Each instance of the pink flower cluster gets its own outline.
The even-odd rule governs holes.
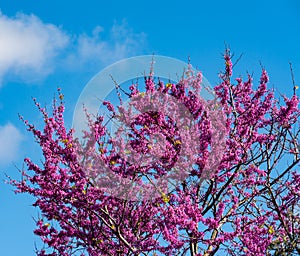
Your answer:
[[[130,160],[119,156],[128,149],[120,134],[110,138],[102,117],[93,118],[88,115],[90,131],[85,131],[86,144],[82,145],[74,138],[72,130],[66,131],[63,117],[64,107],[63,96],[59,90],[59,102],[54,101],[52,116],[36,102],[44,120],[44,130],[39,130],[21,117],[41,148],[44,158],[43,164],[39,166],[26,157],[27,170],[22,171],[23,181],[11,181],[18,193],[32,194],[36,200],[34,204],[41,212],[35,232],[45,244],[45,248],[38,249],[37,255],[65,256],[74,255],[188,255],[196,256],[221,255],[283,255],[287,253],[296,255],[300,253],[300,198],[299,151],[299,97],[284,98],[285,105],[279,106],[273,91],[267,90],[268,74],[263,69],[258,87],[254,89],[251,75],[245,81],[239,77],[232,82],[233,67],[230,52],[225,51],[225,72],[220,75],[221,81],[214,89],[217,99],[205,102],[199,96],[202,75],[191,72],[177,84],[165,84],[161,81],[156,82],[153,74],[145,78],[145,92],[140,92],[135,84],[130,87],[130,97],[146,98],[155,92],[173,97],[191,113],[198,132],[197,147],[189,149],[195,157],[195,163],[187,170],[179,169],[187,174],[172,189],[158,190],[158,195],[149,200],[130,200],[123,197],[112,196],[111,191],[117,189],[124,179],[136,182],[135,188],[142,187],[146,177],[153,183],[169,173],[181,156],[184,138],[173,119],[162,115],[163,111],[149,111],[140,115],[133,121],[127,118],[130,110],[121,105],[116,109],[109,101],[104,103],[113,116],[123,123],[130,125],[130,147],[140,155],[147,154],[155,145],[149,145],[149,136],[161,132],[167,141],[163,149],[158,147],[154,150],[160,155],[156,162],[148,162],[144,159],[145,165]],[[104,163],[118,178],[113,179],[99,169]],[[105,184],[110,190],[103,189]]]

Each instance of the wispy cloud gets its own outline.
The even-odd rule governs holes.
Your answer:
[[[69,38],[59,27],[52,24],[43,23],[39,18],[33,15],[18,14],[14,17],[8,17],[0,13],[0,79],[7,73],[11,73],[17,75],[26,80],[38,79],[49,74],[54,69],[53,61],[60,51],[68,46]]]
[[[17,159],[18,154],[20,145],[23,139],[23,137],[19,130],[13,125],[10,123],[5,124],[7,125],[1,126],[0,127],[0,166],[2,166],[8,164]]]
[[[120,23],[115,22],[111,28],[107,30],[100,26],[96,26],[92,33],[76,34],[72,34],[53,24],[49,24],[45,23],[35,15],[28,15],[20,13],[13,17],[8,17],[0,12],[0,87],[2,78],[8,74],[15,76],[25,82],[31,82],[34,80],[39,80],[54,72],[56,68],[74,71],[89,69],[113,63],[114,61],[143,52],[147,36],[143,33],[135,33],[128,25],[125,20]]]
[[[131,56],[142,53],[146,44],[146,33],[136,33],[129,26],[125,19],[120,23],[115,22],[113,26],[107,31],[103,27],[99,26],[95,27],[91,34],[82,34],[78,35],[74,44],[75,50],[68,56],[68,65],[70,68],[79,67],[81,68],[88,63],[90,68],[93,66],[105,65],[110,64],[118,60]]]

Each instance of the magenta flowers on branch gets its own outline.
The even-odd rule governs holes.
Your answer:
[[[34,233],[42,239],[45,247],[37,249],[37,255],[186,255],[296,255],[300,254],[300,188],[299,159],[299,99],[295,94],[290,98],[286,97],[281,105],[272,92],[267,87],[269,77],[263,68],[258,86],[254,89],[252,77],[233,79],[232,57],[228,49],[224,54],[225,70],[220,76],[221,82],[214,89],[215,99],[205,101],[199,96],[202,76],[189,69],[178,83],[165,83],[155,78],[152,72],[145,79],[145,91],[139,91],[137,84],[132,84],[128,92],[130,103],[126,108],[123,103],[116,107],[111,102],[104,102],[112,118],[122,124],[112,138],[102,116],[87,115],[90,130],[84,132],[84,144],[75,138],[73,130],[66,130],[63,114],[64,106],[62,91],[58,90],[59,99],[54,101],[51,115],[35,101],[44,119],[44,129],[40,130],[21,117],[41,147],[44,159],[41,166],[26,158],[27,170],[22,170],[23,180],[11,180],[18,193],[29,193],[36,199],[34,206],[39,208],[41,215],[36,222],[37,227]]]

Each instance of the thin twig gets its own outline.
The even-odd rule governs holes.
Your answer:
[[[291,75],[293,87],[293,94],[296,95],[296,91],[297,87],[295,84],[294,75],[292,64],[293,63],[289,62]]]

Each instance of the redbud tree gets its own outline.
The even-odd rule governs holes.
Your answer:
[[[110,114],[110,118],[124,124],[111,136],[104,116],[91,116],[86,108],[89,131],[84,131],[82,140],[75,137],[73,129],[67,130],[64,121],[64,107],[63,94],[58,90],[59,98],[53,102],[53,110],[50,115],[36,100],[35,103],[44,118],[44,128],[40,130],[21,117],[41,148],[43,155],[43,164],[34,163],[30,158],[24,159],[27,167],[22,173],[22,181],[10,180],[18,193],[26,193],[33,196],[40,213],[34,232],[45,245],[35,251],[37,255],[65,256],[74,255],[206,255],[300,255],[300,187],[299,158],[299,99],[296,95],[296,85],[292,97],[276,98],[273,90],[267,89],[268,75],[263,67],[258,85],[254,88],[252,75],[244,80],[240,77],[233,79],[232,55],[227,49],[224,55],[225,69],[220,75],[220,83],[213,88],[214,99],[205,101],[200,97],[202,75],[189,69],[178,83],[166,83],[154,77],[152,71],[145,79],[145,91],[139,90],[137,84],[132,84],[127,92],[117,85],[118,94],[125,93],[132,102],[126,108],[121,99],[118,107],[107,101],[103,102]],[[172,103],[165,104],[166,99],[173,99]],[[135,113],[133,107],[142,111]],[[125,142],[124,133],[129,138]]]

